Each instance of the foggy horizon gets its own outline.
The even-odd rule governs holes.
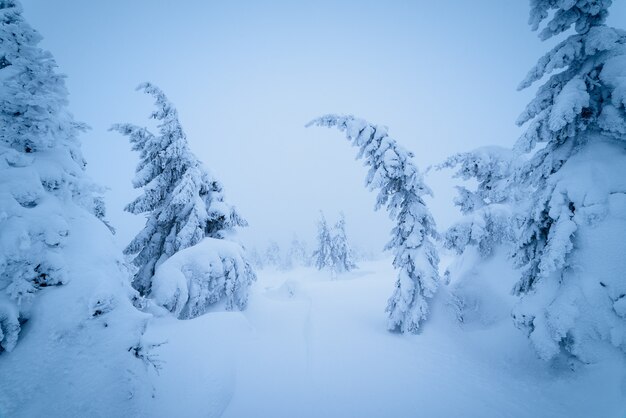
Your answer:
[[[60,3],[41,0],[24,0],[25,14],[44,38],[41,45],[53,53],[70,93],[70,108],[76,118],[92,128],[80,136],[89,176],[106,188],[107,217],[116,229],[118,245],[125,246],[144,224],[144,217],[125,213],[122,208],[140,193],[130,185],[138,159],[125,138],[108,130],[113,123],[128,122],[153,128],[149,115],[153,109],[152,98],[134,90],[139,83],[149,81],[161,87],[177,108],[193,152],[223,184],[227,201],[235,205],[250,224],[237,234],[244,243],[264,249],[271,239],[283,246],[295,235],[312,244],[320,209],[332,223],[341,210],[346,214],[348,233],[356,245],[375,252],[382,251],[392,225],[385,212],[374,213],[375,196],[363,188],[366,169],[354,159],[356,153],[339,132],[303,126],[312,119],[327,113],[351,114],[388,127],[391,136],[412,152],[421,171],[453,154],[488,145],[511,147],[521,132],[514,122],[534,93],[535,88],[517,92],[516,87],[536,61],[555,41],[543,42],[527,26],[527,2],[503,3],[489,0],[469,4],[450,0],[436,3],[388,2],[294,3],[275,1],[264,5],[242,1],[223,3],[150,1],[90,3],[73,0]],[[441,231],[461,216],[452,201],[455,194],[450,170],[428,172],[426,180],[436,197],[427,201]],[[626,4],[614,4],[608,23],[624,26]]]

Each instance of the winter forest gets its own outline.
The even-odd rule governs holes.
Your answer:
[[[400,2],[285,2],[217,2],[0,0],[0,417],[626,417],[626,2],[619,0],[564,0]]]

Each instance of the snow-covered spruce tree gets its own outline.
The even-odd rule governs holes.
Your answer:
[[[310,260],[307,249],[307,246],[305,242],[300,240],[295,234],[291,242],[290,247],[286,255],[284,263],[285,268],[287,269],[299,266],[306,266],[310,265]]]
[[[526,331],[541,358],[550,359],[563,352],[585,360],[593,359],[596,346],[604,340],[626,352],[626,257],[626,169],[626,32],[604,24],[612,0],[532,0],[529,25],[536,31],[544,20],[549,20],[538,36],[543,40],[574,30],[541,59],[519,86],[523,89],[542,79],[546,80],[518,120],[519,125],[528,124],[526,131],[518,141],[517,150],[534,154],[517,174],[517,181],[534,189],[513,258],[524,271],[514,291],[523,297],[513,313],[515,323]]]
[[[363,158],[369,169],[366,182],[370,190],[379,189],[375,209],[386,205],[389,215],[396,224],[391,233],[392,237],[386,248],[394,252],[394,267],[399,271],[395,290],[388,303],[387,310],[389,316],[388,329],[404,332],[418,332],[421,323],[428,316],[428,299],[433,297],[439,284],[438,266],[439,260],[437,251],[431,240],[437,237],[435,223],[422,198],[432,192],[424,182],[421,174],[412,160],[412,154],[398,145],[395,140],[389,137],[385,127],[377,126],[351,116],[327,115],[310,122],[307,126],[313,125],[331,127],[335,127],[345,132],[349,141],[359,149],[357,158]]]
[[[312,255],[315,267],[319,270],[333,265],[332,252],[332,239],[328,225],[324,215],[321,211],[320,214],[320,218],[318,221],[317,246]]]
[[[158,134],[151,133],[148,129],[130,124],[116,124],[111,128],[129,137],[133,150],[140,152],[140,159],[133,184],[135,188],[141,188],[143,193],[124,209],[132,214],[147,214],[146,225],[125,249],[126,254],[134,255],[133,263],[138,268],[132,284],[142,295],[149,295],[153,288],[153,279],[159,266],[176,253],[196,245],[206,239],[222,240],[229,237],[236,227],[247,226],[246,222],[233,207],[224,201],[222,185],[206,170],[191,151],[174,106],[159,88],[149,83],[143,83],[137,88],[154,97],[157,109],[150,116],[158,122]],[[241,248],[235,256],[238,261],[220,258],[221,266],[206,266],[202,274],[184,276],[187,281],[168,285],[166,275],[160,275],[159,295],[151,295],[170,310],[179,312],[191,312],[195,315],[201,314],[204,308],[222,298],[226,298],[228,307],[244,308],[247,298],[247,288],[256,277]],[[207,250],[220,248],[217,243],[204,245]],[[176,265],[185,266],[184,260],[178,260]],[[233,265],[238,266],[235,273],[230,270]],[[186,303],[195,309],[183,309]],[[218,272],[224,273],[221,277],[212,276]],[[223,253],[233,255],[232,250]],[[197,252],[189,252],[190,257]]]
[[[358,267],[357,266],[353,259],[352,251],[350,247],[345,229],[345,217],[342,212],[339,219],[336,223],[332,231],[331,254],[331,258],[333,259],[332,268],[335,273],[341,273],[350,271]]]
[[[264,256],[260,254],[257,248],[255,247],[248,247],[247,250],[248,257],[253,268],[257,270],[260,270],[264,268],[265,264]]]
[[[265,255],[265,261],[266,265],[272,266],[276,268],[280,267],[282,263],[281,262],[281,251],[280,247],[276,241],[270,241],[266,250]]]
[[[445,247],[453,250],[459,254],[463,253],[468,246],[476,246],[482,257],[489,257],[497,246],[504,243],[510,243],[513,239],[514,222],[511,204],[521,197],[511,181],[511,175],[516,160],[514,152],[498,147],[484,147],[472,151],[453,155],[435,168],[439,169],[450,168],[455,170],[454,177],[467,181],[474,180],[478,183],[473,191],[463,186],[457,186],[458,195],[454,202],[464,216],[462,220],[449,228],[443,236]]]
[[[63,416],[99,416],[104,414],[115,415],[138,415],[136,403],[150,386],[143,380],[144,366],[127,350],[139,344],[148,316],[137,311],[129,300],[134,294],[109,231],[103,223],[104,209],[98,190],[87,177],[78,137],[85,126],[76,122],[68,110],[68,92],[52,55],[38,46],[42,38],[24,19],[20,3],[15,0],[0,0],[0,377],[0,416],[45,416],[51,411]],[[28,328],[28,338],[20,338],[23,326]]]
[[[306,241],[302,240],[296,237],[292,241],[291,254],[293,262],[297,265],[307,267],[311,266],[311,260],[310,253],[308,249],[308,245]]]

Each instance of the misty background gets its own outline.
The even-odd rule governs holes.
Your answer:
[[[81,138],[90,176],[109,189],[106,196],[109,221],[116,227],[118,244],[125,246],[144,224],[143,217],[125,213],[122,208],[140,192],[130,185],[138,159],[123,136],[107,130],[113,123],[128,122],[151,127],[152,98],[134,90],[140,82],[150,81],[162,88],[176,106],[192,150],[224,185],[227,200],[235,205],[251,224],[238,235],[249,245],[264,247],[270,239],[285,245],[295,234],[312,244],[320,209],[332,223],[342,210],[346,215],[348,234],[355,244],[369,251],[379,251],[387,241],[391,224],[385,212],[373,212],[375,196],[363,187],[366,169],[354,159],[356,152],[339,131],[304,127],[309,120],[326,113],[347,113],[390,127],[390,135],[413,153],[421,169],[441,162],[449,155],[485,145],[511,146],[520,134],[515,120],[533,94],[533,89],[517,93],[516,86],[555,40],[542,43],[527,25],[528,1],[483,0],[403,1],[228,2],[145,0],[95,2],[76,0],[23,0],[26,18],[45,38],[40,46],[51,51],[67,80],[71,110],[77,119],[92,126]],[[429,173],[426,179],[436,197],[427,201],[441,230],[460,216],[452,202],[455,183],[449,170]],[[615,2],[608,23],[620,27],[626,24],[626,2]]]

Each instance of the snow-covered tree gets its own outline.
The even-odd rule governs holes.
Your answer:
[[[129,278],[107,227],[103,224],[104,206],[98,190],[85,174],[85,162],[81,153],[79,135],[86,126],[77,122],[68,111],[68,93],[53,56],[38,46],[42,38],[24,19],[20,3],[15,0],[0,0],[0,376],[0,416],[44,416],[53,411],[66,416],[139,415],[136,402],[147,399],[149,385],[144,378],[144,365],[129,352],[130,347],[139,346],[149,316],[136,310],[129,299],[137,294],[129,284]],[[107,388],[98,403],[85,402],[86,396],[94,394],[94,388]],[[21,329],[28,321],[28,338],[22,338]]]
[[[317,245],[315,250],[312,255],[314,264],[317,269],[321,270],[326,267],[329,267],[333,265],[332,255],[332,237],[326,220],[324,214],[320,211],[320,218],[318,222]]]
[[[255,247],[250,247],[247,249],[248,259],[250,260],[250,264],[257,270],[259,270],[263,269],[265,265],[265,261],[263,255],[259,253],[258,249]]]
[[[284,265],[286,269],[292,268],[298,266],[310,266],[310,258],[307,250],[307,246],[305,242],[301,240],[295,235],[293,236],[289,249],[285,257]]]
[[[68,279],[64,248],[70,231],[68,216],[63,210],[66,205],[78,205],[100,218],[104,218],[104,206],[98,190],[84,174],[85,162],[81,153],[78,134],[85,130],[85,125],[76,122],[67,110],[67,93],[63,76],[56,73],[56,64],[50,53],[37,47],[42,37],[23,20],[21,7],[18,1],[0,1],[0,250],[0,350],[12,350],[16,343],[21,323],[28,319],[34,295],[43,288],[65,284]]]
[[[520,85],[521,90],[545,79],[536,95],[519,118],[518,124],[528,126],[516,146],[518,151],[530,153],[530,159],[517,172],[516,181],[534,190],[516,245],[514,259],[524,272],[514,291],[523,298],[513,313],[516,324],[526,331],[541,357],[547,360],[563,352],[585,359],[593,358],[593,346],[602,339],[626,351],[626,286],[623,274],[626,269],[626,222],[623,217],[626,212],[626,56],[626,32],[605,25],[611,0],[531,0],[530,24],[535,31],[547,20],[539,35],[542,41],[562,34],[568,35],[539,61]]]
[[[124,209],[132,214],[147,214],[147,220],[144,228],[125,249],[125,254],[134,255],[133,263],[138,269],[132,285],[144,295],[149,293],[156,268],[175,253],[198,243],[205,238],[225,238],[237,227],[248,225],[233,207],[225,202],[221,183],[210,174],[191,151],[174,106],[159,88],[149,83],[144,83],[137,88],[155,97],[156,110],[150,116],[159,122],[157,135],[145,128],[130,124],[116,124],[111,128],[129,137],[133,150],[140,152],[140,159],[133,182],[134,188],[141,188],[143,193]]]
[[[396,224],[391,233],[392,237],[386,248],[394,252],[394,266],[398,271],[398,277],[393,295],[389,300],[387,308],[389,329],[404,332],[417,332],[428,314],[428,299],[433,297],[439,284],[438,266],[439,260],[437,251],[431,240],[437,238],[435,223],[422,197],[432,193],[423,180],[422,175],[412,160],[413,155],[398,145],[395,140],[389,137],[385,127],[373,125],[364,120],[349,116],[327,115],[310,122],[307,126],[313,125],[331,127],[336,127],[346,133],[347,139],[359,149],[357,158],[363,158],[369,169],[366,182],[370,190],[379,189],[375,209],[386,205],[389,215]]]
[[[280,247],[276,241],[270,241],[266,250],[265,255],[265,264],[276,268],[281,266],[281,251]]]
[[[357,268],[353,258],[352,251],[347,238],[345,227],[345,217],[343,213],[341,213],[339,219],[336,223],[333,229],[332,234],[331,250],[332,268],[333,272],[338,273],[347,272]]]
[[[459,254],[463,253],[467,246],[476,246],[483,258],[491,255],[495,247],[503,243],[509,243],[513,240],[514,218],[511,202],[514,202],[521,197],[519,192],[513,185],[511,174],[514,168],[516,157],[512,151],[497,147],[484,147],[469,152],[456,154],[452,156],[435,168],[439,169],[450,168],[456,170],[454,176],[465,181],[475,180],[477,184],[473,191],[463,186],[457,186],[458,194],[454,202],[464,216],[462,220],[449,228],[443,236],[445,247],[453,250]]]

